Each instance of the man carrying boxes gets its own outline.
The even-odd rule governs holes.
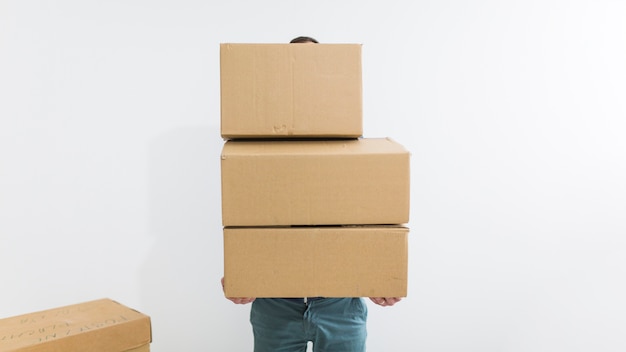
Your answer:
[[[221,157],[222,187],[222,219],[224,227],[224,277],[222,281],[225,296],[235,303],[252,303],[251,315],[256,351],[304,351],[309,340],[317,351],[365,351],[367,308],[361,297],[369,297],[377,304],[390,307],[407,294],[407,255],[409,206],[409,152],[390,138],[362,138],[361,46],[354,44],[293,45],[289,44],[221,44],[221,134],[226,140]],[[318,43],[312,38],[298,37],[291,43]]]

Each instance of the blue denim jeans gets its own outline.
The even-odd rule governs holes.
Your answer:
[[[309,298],[305,304],[303,298],[258,298],[252,303],[250,319],[253,328],[255,352],[306,352],[308,340],[313,342],[313,352],[365,352],[367,307],[361,298]]]

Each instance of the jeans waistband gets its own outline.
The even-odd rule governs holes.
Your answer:
[[[324,299],[324,297],[303,297],[301,298],[283,298],[283,299],[291,301],[300,303],[307,304],[307,302]]]

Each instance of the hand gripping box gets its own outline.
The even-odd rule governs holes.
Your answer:
[[[343,137],[358,137],[362,135],[362,91],[361,44],[220,44],[221,116],[221,136],[226,139],[234,138]]]
[[[407,291],[408,228],[401,226],[322,226],[324,227],[234,228],[224,228],[224,289],[226,297],[406,297]]]
[[[224,226],[336,225],[393,224],[403,224],[409,221],[409,153],[402,145],[388,138],[371,138],[367,139],[311,141],[227,141],[224,145],[221,157],[222,189],[222,217]]]
[[[148,352],[151,339],[151,323],[149,317],[109,299],[97,300],[53,309],[7,318],[0,320],[0,351],[5,352],[135,352]]]

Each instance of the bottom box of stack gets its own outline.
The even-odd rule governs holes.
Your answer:
[[[148,352],[151,339],[151,322],[148,316],[109,299],[101,299],[93,301],[7,318],[0,320],[0,351],[7,352],[55,352],[59,351],[68,352]]]
[[[224,289],[226,297],[405,297],[407,292],[408,234],[409,228],[402,226],[313,226],[309,227],[266,227],[262,228],[240,227],[224,227]]]
[[[150,345],[148,344],[141,346],[137,348],[126,351],[124,352],[150,352]]]

